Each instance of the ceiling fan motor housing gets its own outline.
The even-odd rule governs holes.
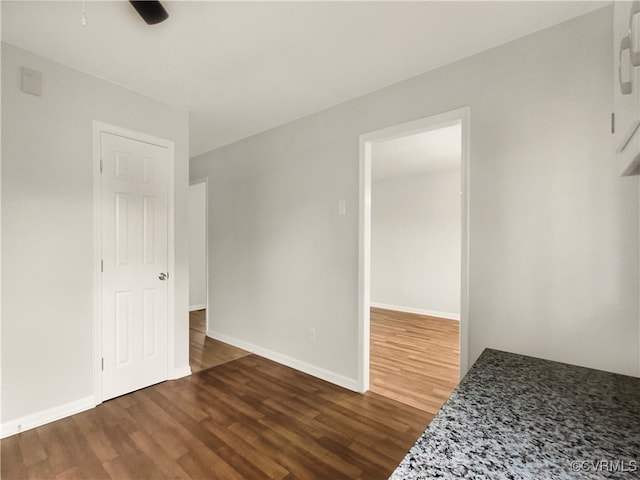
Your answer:
[[[131,4],[148,25],[152,25],[160,23],[168,18],[168,13],[158,0],[130,0]]]

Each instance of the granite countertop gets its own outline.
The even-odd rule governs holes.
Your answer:
[[[586,479],[640,479],[640,379],[546,360],[487,349],[482,354],[391,476],[389,480],[426,479],[528,479],[537,480]]]

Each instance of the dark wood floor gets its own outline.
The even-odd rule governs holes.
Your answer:
[[[181,478],[206,479],[316,479],[320,480],[359,479],[374,480],[387,478],[431,419],[431,414],[371,392],[362,395],[344,389],[254,355],[245,355],[182,379],[163,383],[108,401],[91,410],[4,439],[1,443],[1,479],[148,479]]]
[[[459,376],[459,321],[373,308],[370,317],[371,340],[370,363],[370,390],[385,396],[435,415],[458,384]]]
[[[250,352],[235,347],[213,339],[206,336],[206,310],[198,310],[190,312],[190,366],[193,373],[248,355]]]

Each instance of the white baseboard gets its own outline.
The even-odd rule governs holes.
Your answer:
[[[249,351],[257,355],[308,374],[328,382],[356,392],[361,392],[360,383],[356,380],[316,366],[285,355],[227,335],[219,332],[209,330],[207,334],[210,337],[241,349]]]
[[[460,314],[428,310],[410,307],[399,306],[395,305],[385,304],[373,302],[370,302],[370,306],[376,308],[398,311],[407,313],[411,313],[442,318],[460,321]]]
[[[178,368],[174,368],[170,373],[169,371],[169,376],[168,380],[173,380],[181,378],[188,376],[192,374],[191,367],[188,365]]]
[[[206,309],[206,304],[197,304],[199,305],[194,305],[189,307],[189,310],[190,312],[195,311],[202,310]]]
[[[55,421],[90,409],[96,406],[95,400],[93,395],[92,395],[62,405],[6,422],[2,423],[0,433],[0,438],[4,438]]]
[[[93,408],[97,405],[95,397],[92,395],[87,397],[58,406],[13,420],[0,424],[0,439],[32,429],[81,412]],[[170,373],[168,380],[174,380],[191,375],[191,369],[188,365],[184,367],[173,369]]]

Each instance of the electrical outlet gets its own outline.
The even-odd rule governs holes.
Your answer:
[[[316,340],[316,329],[314,328],[310,328],[309,331],[309,339],[311,342],[315,342]]]

